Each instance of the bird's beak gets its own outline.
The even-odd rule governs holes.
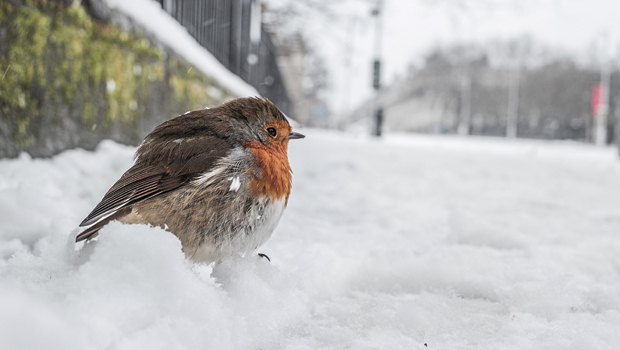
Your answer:
[[[300,139],[305,138],[305,135],[304,135],[300,133],[295,132],[291,132],[286,138],[290,140],[291,139]]]

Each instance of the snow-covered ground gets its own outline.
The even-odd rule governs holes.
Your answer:
[[[0,161],[0,349],[511,349],[617,349],[620,343],[620,164],[613,149],[598,149],[581,144],[447,137],[392,135],[383,140],[360,139],[343,134],[306,130],[307,139],[291,142],[290,156],[295,175],[290,205],[272,239],[258,251],[270,256],[272,263],[253,257],[230,259],[215,267],[186,262],[176,237],[158,228],[109,224],[95,242],[75,248],[69,237],[79,223],[132,161],[133,149],[104,141],[94,153],[75,149],[46,160],[28,158]]]

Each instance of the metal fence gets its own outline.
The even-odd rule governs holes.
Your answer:
[[[186,28],[191,35],[204,47],[209,51],[229,70],[257,89],[260,94],[275,103],[282,111],[288,115],[292,112],[291,104],[277,64],[277,53],[269,32],[267,32],[261,22],[261,10],[260,1],[256,0],[156,0],[161,4],[162,8]]]

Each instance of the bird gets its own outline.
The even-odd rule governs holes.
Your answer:
[[[232,100],[212,108],[189,112],[160,124],[140,144],[134,156],[134,165],[122,175],[79,226],[87,228],[76,236],[76,242],[94,239],[102,227],[114,220],[129,224],[145,224],[163,228],[179,238],[184,253],[190,260],[209,263],[219,261],[232,254],[244,255],[255,251],[270,238],[287,206],[292,186],[292,172],[288,159],[288,144],[290,140],[305,138],[303,134],[293,131],[285,115],[267,98],[247,97]]]

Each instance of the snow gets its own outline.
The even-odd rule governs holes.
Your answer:
[[[160,4],[152,0],[104,0],[110,7],[118,10],[130,17],[159,39],[165,45],[174,51],[205,74],[213,79],[239,97],[252,96],[260,96],[256,89],[231,72],[218,61],[209,51],[204,48],[189,34],[185,28],[161,8]]]
[[[186,261],[177,238],[159,228],[112,223],[105,227],[96,241],[75,247],[72,241],[77,225],[132,162],[133,148],[105,141],[93,152],[71,150],[49,159],[32,159],[25,154],[15,160],[0,160],[0,349],[60,348],[65,349],[326,349],[615,349],[620,342],[620,166],[614,148],[601,149],[576,143],[406,135],[389,135],[382,141],[316,130],[303,130],[307,138],[289,143],[294,185],[287,209],[272,238],[258,251],[269,255],[271,262],[256,256],[230,258],[213,267]]]

